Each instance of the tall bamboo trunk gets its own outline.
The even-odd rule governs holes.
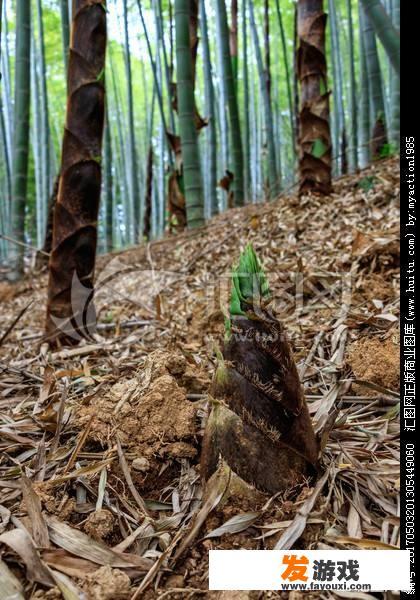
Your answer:
[[[229,40],[230,46],[230,52],[232,64],[233,77],[234,79],[236,89],[237,91],[238,73],[238,0],[231,0],[231,20]]]
[[[2,100],[0,95],[0,137],[3,157],[4,171],[4,193],[2,201],[2,219],[3,233],[5,233],[9,226],[10,214],[10,203],[12,195],[12,191],[11,168],[7,146],[7,139],[4,118]]]
[[[250,128],[249,105],[249,77],[248,54],[247,31],[247,0],[242,0],[241,20],[242,30],[242,48],[243,82],[243,133],[244,187],[244,192],[245,198],[247,201],[250,195],[251,187],[250,158]]]
[[[49,267],[48,297],[46,331],[50,344],[74,343],[91,332],[95,319],[92,301],[96,246],[97,242],[97,223],[101,184],[101,157],[105,99],[104,76],[106,41],[106,9],[102,0],[75,0],[72,27],[68,74],[68,101],[62,151],[61,174],[57,200],[54,212],[53,241]]]
[[[268,69],[264,67],[257,29],[254,14],[253,0],[249,0],[249,9],[250,23],[252,34],[260,84],[261,94],[263,100],[264,110],[264,116],[268,154],[268,198],[275,198],[280,190],[280,178],[277,170],[276,149],[274,139],[274,131],[273,116],[270,95],[270,78]]]
[[[3,101],[0,93],[0,138],[3,156],[4,172],[4,192],[1,204],[1,230],[4,235],[9,228],[10,212],[10,203],[12,195],[11,163],[10,158],[10,148],[8,148],[8,141],[3,109]],[[2,67],[1,44],[2,29],[3,7],[2,0],[0,0],[0,83],[2,78]],[[7,242],[1,245],[3,254],[7,254]]]
[[[146,184],[145,197],[145,211],[143,225],[143,236],[145,240],[149,241],[151,236],[152,226],[152,207],[153,185],[153,146],[150,141],[147,160]]]
[[[348,28],[348,38],[349,66],[350,79],[349,102],[350,132],[349,163],[350,171],[353,172],[357,169],[358,163],[358,142],[357,119],[357,94],[356,87],[355,64],[354,41],[352,9],[351,0],[346,0]]]
[[[242,206],[244,202],[243,181],[244,177],[243,158],[243,150],[238,103],[232,64],[229,47],[229,32],[226,9],[225,0],[216,0],[217,8],[217,18],[219,26],[220,37],[219,42],[222,61],[222,74],[227,97],[227,101],[229,116],[231,141],[230,146],[230,153],[232,158],[233,172],[234,179],[233,184],[234,202],[235,206]]]
[[[1,58],[1,65],[2,77],[0,89],[0,93],[2,94],[2,101],[4,113],[4,127],[6,139],[6,149],[8,156],[9,164],[13,166],[13,150],[14,128],[14,109],[12,100],[11,67],[10,63],[11,51],[9,46],[8,25],[7,6],[4,2],[3,9],[3,25],[4,47],[5,51],[0,58]]]
[[[176,133],[176,127],[172,102],[171,68],[169,62],[164,33],[163,23],[162,4],[162,0],[155,0],[154,5],[155,19],[158,38],[158,46],[162,49],[164,68],[167,96],[168,108],[169,124],[173,133]]]
[[[105,129],[104,144],[104,194],[105,216],[105,240],[106,250],[109,252],[113,250],[114,245],[113,241],[114,223],[113,183],[112,164],[112,152],[111,129],[111,125],[109,119],[109,110],[107,104],[106,109]]]
[[[212,74],[207,18],[205,6],[205,0],[200,0],[201,24],[203,51],[203,60],[204,76],[207,120],[208,122],[206,134],[207,138],[208,161],[210,213],[213,217],[218,211],[217,191],[216,189],[217,183],[217,143],[215,105],[214,90]]]
[[[63,55],[66,72],[68,67],[68,60],[70,37],[70,33],[69,10],[69,5],[68,0],[60,0],[61,22],[62,41],[63,51]]]
[[[42,201],[42,205],[43,211],[42,220],[43,230],[46,216],[49,196],[50,198],[52,184],[51,179],[51,162],[50,149],[51,141],[50,136],[49,113],[45,51],[43,17],[42,0],[37,0],[37,18],[39,42],[39,59],[40,81],[40,88],[41,92],[40,97],[41,133],[42,138],[41,145]]]
[[[294,118],[293,102],[292,91],[292,86],[286,41],[286,37],[284,27],[282,15],[280,7],[280,0],[276,0],[276,9],[280,31],[282,51],[283,55],[284,69],[286,80],[287,95],[289,112],[290,132],[293,162],[294,164],[296,153],[295,125]]]
[[[376,34],[380,40],[396,73],[400,76],[400,37],[399,33],[394,26],[381,1],[379,0],[361,0],[363,7],[370,22]]]
[[[128,121],[128,157],[129,169],[128,173],[129,177],[130,203],[130,242],[136,242],[139,234],[138,225],[138,206],[140,199],[139,186],[137,168],[137,151],[135,137],[134,103],[133,96],[131,58],[128,25],[128,13],[127,0],[124,0],[123,6],[124,24],[125,60],[126,72],[127,99]]]
[[[397,151],[399,150],[400,138],[400,78],[394,70],[391,70],[390,79],[391,79],[390,84],[391,108],[390,115],[390,140]],[[400,0],[392,0],[391,6],[392,14],[392,20],[395,28],[399,33],[400,27]]]
[[[370,162],[370,113],[369,88],[366,55],[363,31],[363,20],[361,7],[359,6],[359,53],[360,91],[359,118],[358,124],[360,143],[360,150],[359,155],[361,168],[365,168]]]
[[[2,25],[3,7],[3,0],[0,0],[0,61],[1,59],[1,43],[2,29]],[[0,80],[1,78],[1,66],[0,67]],[[1,65],[1,62],[0,64]]]
[[[26,0],[16,0],[16,24],[15,83],[14,130],[13,157],[12,200],[11,214],[12,220],[12,238],[17,242],[23,243],[25,230],[25,213],[27,198],[27,184],[29,144],[30,96],[30,55],[31,11],[30,3]],[[15,281],[23,276],[24,264],[23,246],[11,242],[9,254],[11,269],[10,278]]]
[[[41,95],[40,88],[40,79],[38,69],[38,60],[39,56],[34,29],[31,33],[31,94],[32,106],[31,117],[31,130],[30,139],[32,146],[32,153],[34,165],[35,201],[36,225],[36,242],[38,247],[41,247],[43,238],[44,220],[43,186],[42,167],[42,134],[40,100]]]
[[[118,170],[120,176],[118,179],[119,183],[120,197],[122,201],[123,215],[125,234],[124,232],[123,242],[126,246],[129,244],[128,234],[130,229],[130,201],[128,189],[129,189],[129,177],[127,161],[125,159],[126,154],[124,144],[125,133],[123,124],[122,103],[119,92],[119,88],[116,81],[116,70],[111,49],[111,45],[108,52],[110,67],[114,108],[114,113],[116,117],[117,132],[116,139],[116,144],[119,169]],[[108,98],[110,97],[108,88]]]
[[[334,139],[335,141],[334,153],[339,174],[346,173],[346,152],[342,152],[345,145],[346,136],[345,125],[344,100],[340,45],[337,21],[336,7],[333,0],[328,0],[331,41],[331,47],[333,74],[334,89],[333,98],[335,129]]]
[[[372,157],[375,159],[380,157],[382,149],[387,142],[387,138],[385,114],[385,106],[383,94],[382,77],[375,35],[372,25],[365,13],[362,2],[360,6],[361,14],[363,42],[366,60],[368,87],[369,93],[370,115],[371,128],[370,133],[370,149]]]
[[[323,194],[328,194],[331,190],[331,140],[329,120],[329,93],[327,87],[327,69],[325,47],[326,16],[323,10],[323,0],[298,0],[297,8],[298,12],[297,24],[299,43],[297,54],[297,69],[301,91],[299,120],[300,124],[299,139],[299,158],[300,180],[299,190],[301,194],[312,192]]]
[[[194,80],[194,73],[190,42],[190,0],[175,0],[175,7],[177,93],[177,97],[183,168],[183,183],[187,214],[188,227],[194,228],[204,225],[204,202],[200,166],[199,149],[195,119]]]

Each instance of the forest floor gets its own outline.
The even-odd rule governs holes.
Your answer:
[[[285,196],[272,203],[233,209],[213,219],[205,228],[100,257],[97,270],[98,331],[75,347],[50,352],[43,338],[47,274],[31,273],[19,285],[0,284],[2,315],[0,338],[0,573],[5,586],[16,589],[16,598],[79,598],[77,589],[93,600],[133,598],[286,598],[278,592],[208,592],[208,550],[214,548],[272,548],[279,542],[299,548],[396,548],[399,543],[399,339],[398,316],[399,278],[399,167],[397,159],[387,159],[356,175],[336,179],[334,193],[328,198]],[[312,481],[270,500],[262,494],[221,496],[227,484],[220,475],[204,490],[199,473],[200,448],[217,348],[222,342],[231,268],[247,242],[251,242],[262,260],[273,294],[273,306],[288,329],[315,428],[320,430],[329,418],[334,423],[323,453],[321,486]],[[211,533],[233,517],[222,532]]]

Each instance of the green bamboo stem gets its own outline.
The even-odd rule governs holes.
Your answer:
[[[162,4],[161,0],[154,0],[153,4],[154,8],[156,27],[158,35],[158,48],[162,49],[166,86],[167,100],[168,106],[169,124],[172,132],[176,134],[176,127],[173,108],[172,109],[171,92],[171,77],[170,68],[168,60],[168,55],[166,47],[163,25]]]
[[[25,211],[27,199],[27,182],[29,147],[30,92],[30,50],[31,10],[30,3],[26,0],[16,0],[16,26],[15,90],[14,136],[13,159],[12,204],[12,237],[16,242],[24,243],[25,221]],[[24,268],[24,261],[23,246],[11,243],[9,253],[11,267],[10,278],[16,280],[22,277]]]
[[[351,0],[346,0],[348,31],[348,41],[349,63],[350,82],[349,105],[350,131],[349,164],[350,172],[354,172],[357,168],[358,164],[358,148],[357,115],[357,94],[356,87],[355,64],[354,41],[352,9]]]
[[[400,37],[399,33],[393,25],[391,19],[385,10],[383,5],[380,0],[361,0],[362,4],[367,16],[383,46],[396,73],[400,76]]]
[[[70,30],[69,13],[69,9],[68,0],[60,0],[61,24],[62,41],[63,51],[63,55],[65,70],[67,73],[68,65],[68,58],[70,39]]]
[[[244,142],[243,146],[244,156],[244,190],[245,198],[247,201],[250,195],[251,185],[250,160],[250,128],[249,105],[249,84],[248,61],[247,19],[247,0],[242,0],[242,48],[243,82],[243,138]]]
[[[125,136],[122,117],[122,104],[116,80],[114,60],[113,58],[112,45],[109,45],[109,58],[114,106],[117,129],[117,134],[115,144],[119,151],[113,153],[117,163],[119,175],[118,179],[120,191],[120,196],[122,199],[123,215],[125,228],[124,243],[127,246],[130,242],[129,237],[130,227],[130,200],[128,192],[129,184],[128,164],[125,158],[124,138]]]
[[[105,129],[104,134],[104,191],[105,227],[105,247],[108,252],[112,251],[114,247],[113,233],[115,228],[114,225],[114,214],[113,191],[112,158],[111,124],[109,120],[109,109],[107,103],[105,108],[106,112],[104,127]]]
[[[45,213],[44,209],[43,196],[42,158],[42,137],[41,132],[42,126],[41,122],[40,99],[41,94],[39,89],[40,85],[37,69],[37,51],[34,33],[32,30],[31,41],[31,82],[32,104],[32,115],[31,124],[32,132],[30,137],[32,144],[32,152],[34,163],[35,185],[35,201],[36,223],[36,240],[38,249],[43,246],[45,221],[44,218]]]
[[[13,161],[13,124],[14,120],[12,96],[13,96],[13,91],[11,81],[11,67],[10,62],[11,52],[9,46],[8,23],[8,19],[6,3],[3,4],[3,35],[5,52],[0,57],[0,68],[2,75],[0,90],[2,97],[2,102],[4,114],[4,127],[6,142],[6,149],[8,156],[9,165],[12,165]]]
[[[265,126],[267,139],[268,155],[268,184],[269,188],[268,192],[269,198],[274,198],[278,195],[280,188],[280,177],[277,171],[276,149],[274,139],[274,130],[272,109],[268,84],[269,80],[268,72],[264,68],[258,33],[255,21],[253,2],[249,0],[248,5],[251,30],[254,45],[254,49],[257,65],[258,74],[260,85],[260,91],[263,101]]]
[[[288,55],[286,42],[286,38],[282,15],[280,7],[280,0],[276,0],[276,9],[280,31],[282,49],[285,73],[287,94],[290,126],[290,134],[292,142],[292,149],[293,163],[295,163],[296,157],[296,143],[295,134],[294,115],[292,93],[292,87]]]
[[[371,23],[365,14],[363,2],[361,8],[363,40],[366,62],[370,105],[371,133],[373,135],[373,129],[377,121],[382,121],[385,126],[385,107],[383,95],[382,80],[382,76],[378,54],[375,34]]]
[[[335,118],[337,130],[335,137],[336,139],[335,149],[336,163],[338,167],[338,173],[346,172],[343,168],[343,161],[345,164],[345,157],[342,153],[342,142],[346,135],[345,130],[345,124],[344,101],[343,89],[342,70],[340,62],[340,47],[337,23],[337,15],[334,0],[328,0],[330,23],[331,43],[331,47],[333,74],[335,93],[333,94]]]
[[[400,137],[400,79],[393,69],[391,70],[390,77],[390,139],[396,150],[399,151]],[[391,8],[392,19],[395,29],[399,31],[400,27],[400,0],[392,0]]]
[[[138,212],[138,204],[140,201],[139,185],[137,173],[137,152],[135,136],[135,126],[132,75],[130,47],[128,24],[128,11],[127,0],[124,0],[123,5],[125,58],[128,120],[128,155],[129,169],[128,174],[129,178],[130,204],[130,233],[129,237],[131,242],[136,242],[139,233]]]
[[[369,88],[366,55],[363,30],[363,22],[362,7],[359,6],[359,34],[360,80],[360,92],[359,129],[360,147],[359,160],[361,168],[365,168],[370,163],[370,150],[369,145],[371,125],[370,116]]]
[[[222,64],[222,74],[226,91],[230,125],[231,142],[230,147],[230,153],[232,158],[234,178],[233,183],[234,200],[235,206],[242,206],[244,202],[243,180],[244,178],[243,155],[243,150],[239,112],[238,103],[232,66],[229,47],[229,32],[226,9],[225,0],[216,0],[217,9],[216,14],[219,26],[220,37],[219,42],[221,52]]]
[[[188,227],[193,228],[204,225],[204,202],[200,169],[199,148],[194,118],[195,110],[193,71],[190,43],[189,21],[190,13],[190,0],[175,0],[176,63],[178,111],[183,167],[183,180],[187,214]]]
[[[46,218],[46,212],[52,186],[51,175],[51,158],[50,151],[51,143],[49,119],[49,111],[46,67],[45,50],[42,0],[37,0],[37,15],[39,58],[38,62],[40,77],[40,104],[41,126],[41,155],[42,193],[42,204],[44,214],[41,221],[44,223]]]
[[[215,113],[215,103],[210,51],[208,31],[208,25],[205,4],[205,0],[200,0],[201,22],[201,27],[203,54],[204,81],[205,87],[206,113],[208,124],[206,130],[206,138],[208,154],[208,185],[210,212],[211,216],[215,215],[218,211],[217,192],[216,188],[217,184],[217,143]]]

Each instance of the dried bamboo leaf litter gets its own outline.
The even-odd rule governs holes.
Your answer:
[[[399,173],[396,159],[378,163],[357,175],[336,181],[334,194],[326,198],[285,196],[272,203],[237,208],[213,219],[206,228],[99,258],[97,274],[98,332],[74,348],[50,352],[42,339],[46,292],[46,276],[29,277],[17,286],[0,285],[3,316],[0,338],[31,299],[33,304],[14,325],[0,347],[0,535],[23,537],[13,531],[26,531],[34,543],[26,545],[25,557],[0,540],[0,552],[9,587],[35,598],[60,597],[57,573],[92,598],[106,597],[106,590],[119,589],[128,598],[139,589],[146,600],[176,589],[187,597],[191,590],[206,590],[208,548],[272,548],[282,539],[292,540],[296,548],[396,547],[399,542],[399,463],[398,380],[391,375],[399,370],[393,348],[398,342],[398,297]],[[252,243],[263,264],[274,297],[273,304],[288,331],[314,427],[323,440],[322,471],[328,475],[312,506],[313,483],[307,482],[272,499],[246,494],[221,499],[211,509],[197,533],[197,517],[210,497],[220,497],[216,488],[203,492],[198,465],[203,429],[208,409],[208,389],[215,365],[215,350],[223,336],[231,267],[247,243]],[[101,566],[88,551],[98,546],[81,543],[78,533],[94,540],[93,531],[99,532],[94,542],[110,550],[117,566]],[[258,513],[246,529],[226,524],[220,536],[203,538],[228,522],[247,523],[243,513]],[[60,546],[50,524],[56,520],[66,526],[66,547]],[[48,526],[49,547],[36,549],[35,538],[46,540],[45,522]],[[130,490],[133,485],[146,506],[147,516]],[[130,474],[124,473],[118,451],[119,441]],[[24,500],[21,475],[32,482]],[[34,524],[29,512],[39,515]]]

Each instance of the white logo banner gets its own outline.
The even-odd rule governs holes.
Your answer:
[[[410,590],[410,550],[316,550],[312,551],[300,550],[279,551],[275,550],[211,550],[209,554],[209,590],[332,590],[365,591]]]

